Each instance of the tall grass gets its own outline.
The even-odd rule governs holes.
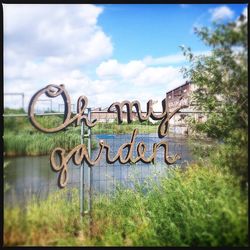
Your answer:
[[[80,131],[80,127],[75,127],[71,126],[63,131],[57,133],[49,134],[44,133],[37,130],[30,124],[27,117],[6,117],[4,120],[4,151],[6,156],[20,156],[24,155],[29,156],[42,155],[46,155],[50,153],[53,148],[58,147],[62,147],[67,150],[71,149],[77,145],[81,143]],[[58,126],[58,122],[61,118],[57,116],[53,117],[39,117],[40,122],[43,126],[48,127]],[[95,149],[97,146],[97,142],[92,139],[92,149]]]
[[[21,132],[15,135],[10,132],[4,134],[4,151],[6,156],[10,156],[25,155],[29,156],[42,155],[46,155],[50,153],[55,147],[62,147],[67,150],[71,149],[80,143],[80,132],[77,128],[72,128],[64,132],[60,132],[56,134],[45,134],[38,132],[32,134],[28,134]],[[92,140],[92,149],[97,147],[96,141]]]
[[[50,134],[43,133],[35,129],[30,123],[27,117],[4,117],[4,151],[6,156],[20,156],[24,155],[28,156],[43,155],[47,155],[56,147],[62,147],[67,150],[71,149],[80,143],[80,127],[75,127],[71,126],[61,132]],[[92,134],[126,134],[131,133],[136,128],[138,128],[140,133],[157,133],[157,125],[140,124],[137,122],[130,124],[126,124],[126,123],[119,125],[115,123],[98,123],[92,130]],[[49,128],[58,126],[62,121],[62,117],[58,114],[57,116],[43,117],[38,117],[39,123],[43,126]],[[97,142],[92,139],[92,149],[97,148]]]
[[[95,127],[93,127],[93,133],[98,134],[131,134],[136,127],[138,129],[140,134],[147,133],[157,133],[158,126],[157,125],[153,125],[141,124],[137,122],[134,122],[130,124],[126,123],[119,124],[115,123],[97,123]]]
[[[136,184],[134,190],[130,189],[118,188],[113,197],[100,196],[94,199],[93,206],[93,218],[92,237],[90,237],[87,216],[81,222],[79,216],[79,208],[78,191],[73,191],[70,202],[67,196],[67,190],[59,191],[60,193],[51,194],[47,200],[39,202],[32,202],[27,206],[26,213],[22,214],[21,210],[17,208],[13,209],[6,208],[4,212],[4,242],[5,246],[16,245],[69,245],[136,246],[247,246],[248,242],[247,230],[248,226],[247,207],[247,194],[241,190],[237,179],[233,176],[213,166],[203,167],[196,165],[192,165],[184,171],[176,169],[169,170],[166,177],[161,177],[161,185],[156,184],[153,180],[149,180],[142,186]]]

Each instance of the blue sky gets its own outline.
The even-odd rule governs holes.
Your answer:
[[[99,22],[105,33],[111,36],[114,46],[113,56],[123,63],[133,60],[142,58],[146,55],[150,55],[154,57],[160,57],[165,54],[174,54],[180,52],[180,50],[178,46],[184,44],[192,47],[193,50],[205,50],[206,48],[197,36],[193,34],[192,29],[195,23],[202,25],[211,25],[209,9],[213,9],[222,5],[208,4],[192,5],[162,4],[150,5],[152,4],[136,5],[123,4],[119,5],[104,5],[104,11],[100,17]],[[233,11],[235,17],[239,16],[242,12],[246,5],[231,4],[225,5]],[[225,19],[227,22],[229,19]]]
[[[161,101],[165,96],[166,92],[186,82],[180,71],[181,67],[187,63],[180,50],[179,45],[190,46],[195,54],[208,54],[210,49],[203,44],[193,31],[193,27],[210,26],[213,21],[222,22],[235,21],[242,12],[246,13],[246,4],[204,4],[196,5],[192,4],[150,5],[111,4],[103,5],[50,5],[4,4],[4,92],[24,92],[26,110],[31,96],[38,90],[49,84],[65,84],[74,104],[80,95],[86,95],[89,100],[89,107],[108,107],[112,102],[126,100],[138,100],[144,105],[150,99],[159,101],[155,106],[159,111]],[[4,96],[4,105],[10,107],[17,107],[21,105],[20,97]],[[53,99],[53,107],[57,109],[62,100]]]

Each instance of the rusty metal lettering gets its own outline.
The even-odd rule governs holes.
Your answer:
[[[131,102],[126,100],[120,103],[121,102],[116,102],[110,105],[109,109],[108,107],[108,112],[113,112],[112,108],[116,108],[117,114],[118,123],[120,124],[123,122],[122,117],[122,111],[124,106],[128,107],[127,108],[127,122],[130,123],[132,122],[132,116],[131,118],[133,105],[135,107],[137,112],[138,116],[140,122],[146,121],[148,119],[152,112],[152,100],[149,100],[147,104],[147,112],[146,116],[142,116],[141,111],[141,106],[139,102],[137,101],[135,101]]]
[[[143,117],[141,113],[142,113],[140,103],[137,101],[129,102],[131,101],[116,102],[110,105],[108,109],[109,112],[117,112],[118,125],[119,123],[120,125],[123,121],[122,116],[123,107],[127,107],[127,122],[130,123],[132,122],[132,110],[133,106],[134,106],[138,115],[138,118],[140,122],[147,120],[150,116],[153,120],[162,120],[158,128],[158,134],[159,138],[162,138],[167,135],[168,129],[169,120],[181,109],[188,107],[187,105],[182,105],[174,110],[173,112],[169,113],[168,107],[167,104],[167,96],[162,102],[162,110],[163,108],[162,114],[158,115],[154,114],[154,112],[152,106],[153,101],[149,100],[147,103],[147,114]]]
[[[64,85],[57,85],[51,84],[42,89],[35,93],[31,100],[29,104],[28,113],[29,121],[30,119],[31,124],[39,130],[43,132],[50,133],[54,133],[62,130],[67,127],[71,124],[75,122],[78,126],[82,120],[86,125],[86,126],[91,127],[95,126],[97,120],[92,121],[88,121],[87,117],[84,113],[85,110],[87,106],[88,101],[87,97],[83,96],[79,96],[77,103],[77,113],[73,118],[69,118],[71,117],[71,104],[70,97],[64,87]],[[34,110],[35,105],[38,100],[38,99],[43,93],[49,97],[54,98],[61,95],[63,99],[65,106],[64,115],[64,119],[63,123],[59,126],[54,128],[45,128],[40,125],[37,121],[35,117]]]
[[[82,120],[85,124],[85,125],[91,128],[96,125],[97,119],[92,120],[94,121],[89,121],[84,113],[88,103],[88,100],[86,96],[79,96],[77,103],[77,114],[71,119],[71,103],[70,98],[67,91],[65,90],[64,85],[52,85],[47,86],[36,93],[31,99],[29,105],[28,114],[30,121],[34,127],[43,132],[50,133],[58,132],[62,130],[71,124],[75,122],[78,126]],[[169,121],[180,109],[188,107],[186,104],[182,105],[173,111],[174,112],[169,113],[167,102],[167,97],[162,100],[162,113],[158,115],[154,113],[152,105],[153,101],[149,100],[147,103],[147,113],[143,117],[140,103],[137,101],[129,102],[131,101],[116,102],[110,105],[108,109],[109,113],[113,112],[117,112],[118,124],[122,124],[122,113],[123,107],[127,107],[127,122],[130,123],[132,122],[132,108],[135,107],[140,122],[147,121],[149,117],[155,120],[162,120],[158,128],[158,135],[160,139],[167,135]],[[59,126],[55,128],[44,128],[36,121],[34,112],[34,108],[36,103],[38,99],[42,94],[45,94],[49,97],[53,98],[61,95],[64,101],[65,106],[64,115],[64,119],[63,123]]]
[[[54,171],[59,172],[58,185],[62,188],[66,186],[68,179],[68,163],[72,157],[72,159],[75,165],[81,165],[85,161],[89,167],[93,167],[95,165],[100,161],[101,157],[103,151],[106,150],[105,154],[107,163],[112,164],[118,161],[122,164],[131,163],[136,163],[140,161],[147,163],[154,162],[156,158],[157,154],[157,150],[162,146],[164,150],[164,160],[166,164],[172,164],[181,158],[178,154],[171,156],[168,155],[168,142],[165,141],[153,144],[153,151],[150,157],[145,158],[146,149],[146,145],[141,141],[137,146],[137,156],[134,160],[133,155],[133,150],[135,142],[135,138],[138,133],[138,129],[134,129],[130,142],[122,144],[119,148],[116,155],[112,159],[110,156],[110,146],[104,142],[100,141],[99,144],[99,151],[95,159],[93,160],[90,159],[86,145],[82,144],[79,145],[74,148],[68,153],[62,148],[58,147],[53,150],[50,156],[51,167]],[[127,155],[123,158],[123,150],[128,146],[128,151]],[[57,156],[60,159],[58,164],[56,160]]]
[[[167,135],[168,131],[168,127],[170,119],[181,109],[188,107],[189,106],[183,105],[179,107],[174,110],[174,111],[170,113],[166,113],[166,114],[160,124],[158,128],[158,137],[161,138],[165,137]]]
[[[112,158],[110,155],[110,146],[102,141],[99,142],[99,151],[95,159],[91,159],[85,144],[78,145],[69,152],[62,148],[57,147],[51,152],[50,159],[50,163],[53,171],[59,172],[58,185],[62,188],[66,186],[68,181],[68,162],[72,159],[75,165],[80,165],[85,161],[89,167],[92,167],[100,161],[102,153],[105,151],[106,162],[112,164],[118,161],[122,164],[131,163],[136,163],[140,161],[144,163],[154,163],[157,156],[157,151],[162,147],[164,151],[164,162],[167,164],[172,164],[180,159],[180,155],[176,154],[172,156],[169,156],[168,151],[168,141],[163,141],[153,144],[153,153],[148,157],[146,157],[147,148],[145,142],[139,142],[136,148],[137,156],[133,159],[133,150],[135,146],[135,139],[138,133],[138,129],[134,129],[130,142],[122,144],[119,148],[116,155]],[[29,105],[28,114],[31,124],[39,130],[48,133],[54,133],[62,130],[73,123],[80,125],[81,120],[88,127],[90,128],[96,125],[97,119],[90,121],[84,113],[88,103],[88,100],[86,96],[79,96],[77,103],[77,114],[71,118],[72,114],[71,109],[71,102],[69,94],[65,89],[64,85],[55,85],[51,84],[35,93],[31,99]],[[109,106],[108,111],[110,113],[117,112],[118,124],[123,123],[122,114],[124,106],[127,110],[127,122],[132,123],[132,109],[135,108],[140,122],[147,121],[150,117],[154,120],[161,120],[160,124],[158,127],[158,135],[160,139],[167,135],[169,122],[170,120],[180,109],[188,107],[184,102],[180,102],[180,106],[171,112],[168,111],[167,96],[162,101],[162,111],[160,114],[156,114],[153,109],[153,101],[149,100],[147,103],[147,111],[145,115],[142,114],[141,106],[138,101],[131,101],[115,102]],[[51,128],[46,128],[41,126],[35,117],[34,108],[37,101],[42,94],[44,94],[51,98],[61,96],[63,99],[65,107],[64,112],[64,119],[62,124],[57,127]],[[127,149],[127,154],[123,156],[125,149]],[[178,100],[182,101],[182,97]]]

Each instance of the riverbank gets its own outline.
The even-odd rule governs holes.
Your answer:
[[[27,117],[4,117],[4,156],[37,156],[48,155],[56,147],[61,147],[66,150],[70,150],[81,143],[81,130],[80,126],[74,127],[75,126],[70,126],[63,131],[56,133],[48,134],[39,131],[32,126]],[[155,134],[157,135],[159,123],[153,124],[147,121],[140,123],[139,121],[135,121],[129,124],[125,122],[121,124],[117,124],[117,122],[109,123],[98,123],[91,129],[92,135],[104,134],[115,135],[132,134],[134,129],[138,129],[139,134]],[[56,115],[52,116],[45,116],[36,118],[45,127],[49,128],[59,126],[63,119],[62,115]],[[194,138],[191,136],[187,136],[169,133],[169,136],[176,138]],[[12,113],[24,113],[20,110],[5,110],[5,114]],[[92,149],[96,149],[98,142],[92,139]]]
[[[242,191],[236,178],[212,165],[204,166],[192,165],[184,171],[176,170],[171,170],[166,178],[161,178],[161,186],[157,185],[150,179],[142,186],[136,185],[136,190],[118,188],[114,196],[110,197],[99,195],[93,202],[93,218],[92,237],[90,237],[88,219],[86,215],[81,222],[79,215],[79,197],[78,190],[64,189],[52,194],[44,201],[36,201],[30,202],[25,211],[18,208],[4,208],[4,246],[20,245],[65,246],[244,246],[248,246],[247,234],[248,230],[247,211],[247,193]]]
[[[46,134],[39,132],[35,132],[31,133],[25,132],[14,133],[11,131],[4,131],[4,156],[12,157],[15,156],[37,156],[48,155],[56,147],[63,147],[67,151],[71,149],[77,145],[81,143],[80,135],[78,129],[74,128],[71,128],[64,132],[60,132],[56,134]],[[97,142],[92,139],[92,149],[95,149],[97,146]]]
[[[80,126],[76,127],[70,126],[63,131],[57,133],[47,134],[39,131],[31,125],[27,117],[20,117],[4,117],[4,156],[35,156],[48,155],[56,147],[62,147],[66,150],[69,150],[81,143],[81,130]],[[138,128],[140,133],[157,133],[157,125],[149,125],[145,121],[142,125],[136,122],[131,124],[126,124],[126,123],[119,125],[115,123],[98,123],[92,130],[92,134],[131,134],[135,128]],[[38,117],[39,122],[45,127],[56,127],[62,122],[62,115],[56,115],[54,116],[50,116]],[[92,139],[92,149],[97,148],[97,142]],[[19,113],[23,111],[8,110],[4,113]]]
[[[114,122],[115,123],[97,123],[95,127],[92,128],[92,133],[95,134],[132,134],[133,130],[137,128],[138,129],[140,134],[157,133],[158,127],[158,125],[148,124],[145,122],[141,124],[142,123],[137,122],[133,122],[129,124],[127,123],[118,124]]]

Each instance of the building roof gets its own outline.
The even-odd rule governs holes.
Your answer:
[[[167,92],[167,94],[180,88],[181,87],[182,87],[186,85],[191,84],[191,81],[186,81],[185,83],[177,87],[176,88],[171,90]]]

